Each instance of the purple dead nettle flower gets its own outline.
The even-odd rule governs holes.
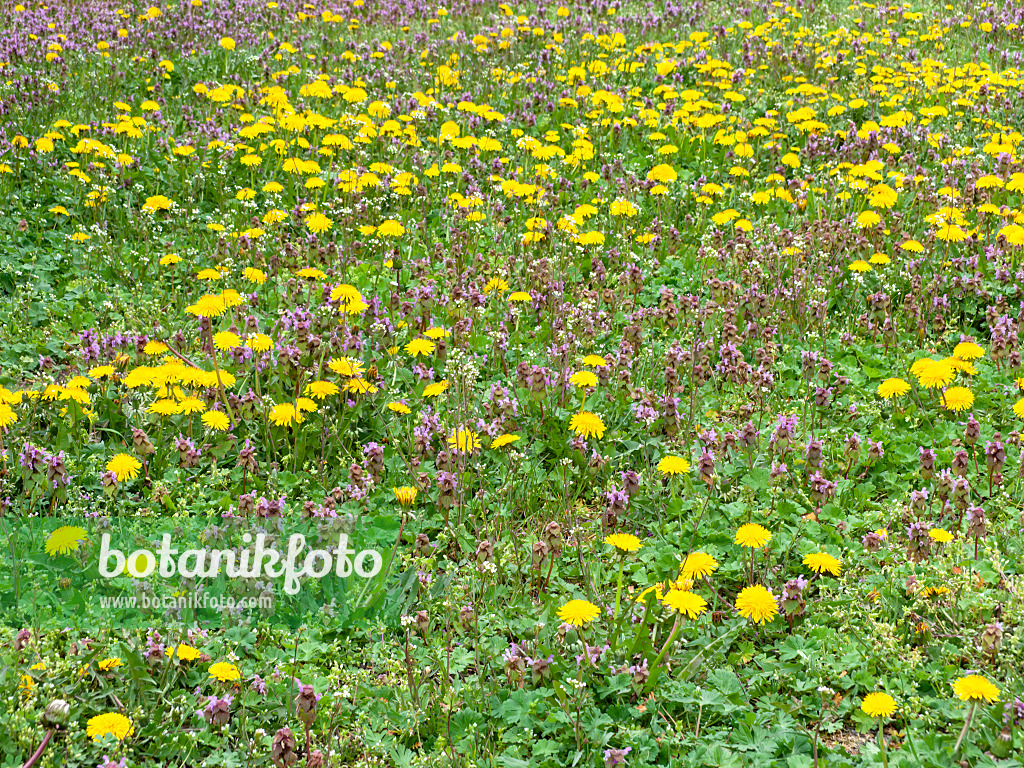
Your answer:
[[[964,441],[968,446],[972,446],[976,444],[980,438],[981,434],[981,427],[980,422],[976,421],[972,413],[966,423],[964,434]]]
[[[907,530],[909,539],[908,554],[912,561],[916,562],[920,562],[926,559],[930,553],[932,540],[929,534],[930,524],[923,522],[915,522],[909,526]]]
[[[929,497],[928,491],[924,489],[912,491],[910,494],[910,508],[918,513],[926,509]]]
[[[1024,701],[1019,697],[1015,697],[1013,702],[1008,702],[1004,705],[1003,722],[1007,725],[1012,725],[1017,728],[1024,728]]]
[[[702,452],[698,460],[698,468],[703,481],[710,486],[714,484],[715,472],[715,460],[711,453],[705,448]]]
[[[550,667],[554,660],[553,654],[545,658],[541,657],[535,658],[525,657],[526,665],[531,669],[533,683],[537,684],[542,681],[545,681],[551,677],[552,671]]]
[[[968,529],[967,531],[968,535],[979,539],[987,535],[987,524],[985,512],[982,507],[972,505],[967,509],[966,514]]]
[[[585,658],[588,660],[591,666],[596,666],[600,661],[604,654],[610,649],[610,645],[598,646],[591,646],[583,642],[585,654],[579,654],[574,657],[578,667],[582,664]]]
[[[805,452],[805,460],[808,467],[815,468],[820,468],[823,454],[823,446],[821,441],[813,438],[808,442]]]
[[[614,749],[610,748],[605,750],[603,755],[605,768],[614,768],[614,766],[625,765],[627,756],[632,750],[631,746],[621,749]]]
[[[811,487],[811,499],[816,502],[822,503],[826,502],[833,497],[838,489],[838,484],[823,477],[819,471],[815,471],[809,479]]]
[[[970,465],[970,459],[966,451],[961,449],[955,453],[951,463],[952,469],[953,472],[960,477],[964,477],[966,475]]]
[[[797,430],[798,420],[795,415],[787,416],[781,414],[769,442],[770,447],[777,453],[784,453],[788,448]]]
[[[263,678],[258,675],[254,675],[249,688],[262,696],[266,696],[269,688]]]
[[[920,464],[920,470],[922,478],[926,480],[930,479],[934,475],[935,469],[935,462],[937,458],[936,452],[932,449],[921,447],[919,448]]]
[[[206,705],[202,710],[197,710],[196,715],[203,718],[208,724],[218,727],[225,725],[230,720],[230,707],[234,696],[226,695],[222,698],[210,695]]]
[[[297,694],[294,700],[296,707],[296,714],[300,721],[304,723],[307,727],[312,724],[316,716],[318,705],[322,697],[322,694],[317,693],[312,685],[300,683],[302,682],[295,677],[294,681],[298,688]]]
[[[868,460],[869,464],[873,464],[881,460],[884,456],[885,452],[880,441],[869,441],[868,454]]]
[[[800,615],[804,612],[806,601],[803,593],[810,582],[803,576],[798,576],[797,578],[789,581],[784,585],[781,596],[779,600],[782,611],[788,618]]]
[[[620,476],[623,483],[623,490],[630,498],[638,492],[640,483],[640,475],[634,470],[628,470],[620,472]]]

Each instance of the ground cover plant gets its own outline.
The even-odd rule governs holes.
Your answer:
[[[83,766],[787,766],[1019,766],[1024,739],[1022,505],[1024,164],[1020,161],[1024,3],[584,1],[531,4],[254,0],[0,2],[0,580],[0,765]],[[307,525],[311,543],[346,536],[382,556],[379,574],[305,585],[297,598],[271,582],[208,577],[173,583],[125,572],[111,582],[123,595],[261,595],[271,600],[254,614],[147,609],[116,617],[96,600],[101,536],[118,526],[149,550],[164,532],[244,550],[241,535]]]

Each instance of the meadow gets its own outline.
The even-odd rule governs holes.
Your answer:
[[[1024,290],[1024,2],[570,0],[517,5],[479,0],[179,0],[0,1],[0,767],[305,766],[496,768],[974,766],[1019,768],[1024,750],[1024,465],[1022,461]],[[372,577],[306,578],[295,596],[270,579],[144,574],[145,557],[104,581],[99,553],[105,532],[153,552],[163,534],[243,553],[256,532],[281,542],[294,529],[322,547],[344,536],[381,559]],[[108,607],[108,590],[127,597],[261,597],[258,611]]]

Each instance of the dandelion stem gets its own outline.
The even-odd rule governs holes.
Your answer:
[[[972,701],[962,729],[956,742],[953,748],[953,755],[955,756],[958,752],[961,745],[970,727],[977,705],[977,701]]]

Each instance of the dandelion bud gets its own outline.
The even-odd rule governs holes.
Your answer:
[[[293,735],[289,728],[284,727],[276,733],[272,743],[271,752],[271,759],[274,765],[278,768],[289,768],[297,763],[299,757],[295,751],[296,742]]]
[[[67,721],[70,711],[70,706],[68,702],[62,699],[53,699],[47,706],[42,715],[42,721],[44,725],[49,728],[56,728],[61,726]]]

